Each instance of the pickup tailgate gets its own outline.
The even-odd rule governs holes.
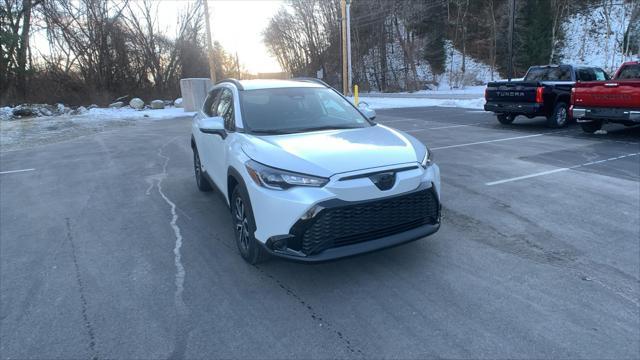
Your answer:
[[[487,86],[485,96],[486,102],[505,103],[536,103],[536,91],[538,86],[538,82],[530,82],[518,81],[504,82],[490,82]]]
[[[573,105],[581,107],[631,108],[640,108],[640,80],[611,80],[609,81],[578,82],[574,88],[573,99]]]

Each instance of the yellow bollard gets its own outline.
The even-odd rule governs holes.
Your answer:
[[[356,107],[357,107],[359,103],[358,86],[359,85],[354,85],[354,100]]]

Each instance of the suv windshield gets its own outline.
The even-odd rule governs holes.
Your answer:
[[[526,81],[572,81],[571,71],[572,71],[570,66],[555,66],[553,67],[534,67],[530,68],[526,75],[524,79]]]
[[[640,79],[640,64],[637,64],[633,65],[628,65],[623,67],[620,71],[618,75],[617,79],[621,80],[628,79]]]
[[[371,126],[370,122],[362,115],[353,106],[332,90],[327,88],[274,88],[270,89],[248,90],[240,92],[240,100],[244,126],[250,131],[256,133],[290,133],[329,129],[357,128]]]

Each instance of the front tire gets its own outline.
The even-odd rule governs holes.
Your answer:
[[[245,261],[253,265],[265,261],[270,256],[267,252],[255,238],[254,234],[256,227],[251,206],[247,192],[239,185],[233,189],[231,197],[231,211],[236,242],[240,254]]]
[[[549,127],[556,128],[560,128],[564,127],[568,124],[569,120],[568,108],[567,104],[563,102],[560,102],[556,104],[553,112],[547,118],[547,123]]]
[[[512,124],[516,117],[516,115],[510,114],[498,114],[497,117],[498,120],[501,124],[506,125]]]
[[[194,170],[196,181],[197,186],[200,191],[204,192],[208,192],[212,190],[211,185],[204,174],[198,152],[197,148],[194,148],[193,150]]]
[[[594,121],[590,122],[580,123],[582,130],[586,133],[592,134],[593,133],[601,129],[602,127],[602,122],[598,121]]]

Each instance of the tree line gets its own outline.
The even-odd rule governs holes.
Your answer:
[[[490,66],[492,78],[506,77],[509,60],[508,53],[510,6],[512,0],[352,0],[351,5],[351,21],[353,81],[365,89],[374,89],[382,91],[417,90],[430,83],[438,85],[445,74],[450,86],[461,86],[473,83],[475,76],[466,69],[469,56]],[[264,42],[283,68],[294,75],[314,76],[321,69],[326,81],[335,85],[341,84],[341,21],[340,0],[289,0],[270,21],[263,34]],[[617,36],[611,26],[613,21],[609,16],[614,6],[623,6],[631,18],[615,49],[609,49],[610,53],[637,54],[640,41],[640,0],[517,0],[515,10],[513,65],[515,75],[522,76],[530,65],[555,63],[562,60],[558,50],[564,45],[565,36],[562,24],[573,14],[590,12],[595,6],[604,9],[605,19],[601,26],[605,27],[607,36]]]
[[[64,103],[74,105],[94,103],[104,105],[121,96],[136,96],[148,100],[153,98],[173,99],[179,95],[179,79],[190,77],[209,77],[202,1],[184,2],[184,8],[176,17],[175,34],[168,34],[167,25],[158,23],[159,2],[150,1],[104,0],[1,0],[3,4],[0,11],[0,104],[14,104],[24,102]],[[214,60],[218,79],[236,73],[239,66],[217,41],[214,45]]]

